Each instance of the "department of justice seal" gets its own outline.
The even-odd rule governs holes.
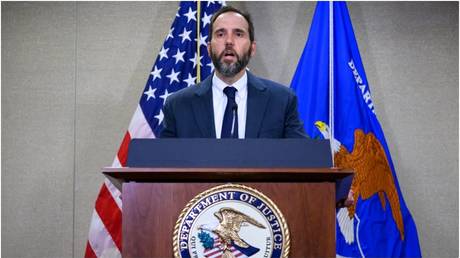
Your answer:
[[[278,208],[270,199],[260,192],[247,186],[234,184],[225,184],[207,190],[199,194],[188,203],[180,215],[175,226],[173,238],[173,246],[174,256],[183,258],[190,257],[194,258],[203,257],[217,258],[248,257],[256,258],[261,257],[288,257],[290,242],[289,231],[284,217]]]

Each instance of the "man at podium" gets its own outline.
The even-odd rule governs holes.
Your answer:
[[[183,138],[306,138],[307,136],[300,120],[297,108],[297,97],[289,88],[272,81],[256,77],[246,69],[250,59],[256,52],[256,43],[254,39],[254,28],[250,15],[228,5],[216,12],[211,19],[209,39],[207,46],[209,54],[215,67],[215,72],[199,84],[181,90],[168,97],[163,108],[164,119],[162,123],[164,127],[160,134],[160,138],[178,137]]]

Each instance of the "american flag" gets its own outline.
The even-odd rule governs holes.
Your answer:
[[[174,92],[197,83],[197,77],[205,78],[211,74],[214,68],[207,52],[206,45],[211,16],[226,3],[214,1],[185,1],[180,3],[176,16],[151,71],[137,107],[114,160],[112,167],[122,167],[126,165],[128,145],[132,138],[155,138],[161,129],[163,117],[162,109],[165,99]],[[86,249],[84,257],[121,257],[122,245],[122,210],[121,193],[106,179],[103,184],[96,201],[92,217]],[[200,14],[197,16],[197,2],[200,6]],[[199,58],[197,48],[198,43],[200,47]],[[197,32],[197,23],[199,23],[200,30]],[[197,75],[198,66],[201,74]]]

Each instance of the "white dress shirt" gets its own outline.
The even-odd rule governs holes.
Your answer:
[[[214,117],[216,137],[220,140],[224,114],[228,99],[223,90],[226,86],[231,86],[236,87],[237,91],[235,95],[235,100],[238,107],[237,111],[238,113],[238,139],[244,139],[245,135],[246,122],[247,108],[247,73],[245,72],[243,76],[237,81],[231,85],[228,85],[214,74],[212,80],[212,93],[213,99]]]

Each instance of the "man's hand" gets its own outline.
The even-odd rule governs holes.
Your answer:
[[[349,207],[353,205],[354,201],[354,194],[353,190],[350,190],[348,194],[348,196],[346,200],[344,202],[344,207]]]
[[[352,206],[354,203],[354,196],[353,198],[354,193],[353,190],[350,190],[346,199],[341,199],[336,205],[337,208],[344,208]]]

